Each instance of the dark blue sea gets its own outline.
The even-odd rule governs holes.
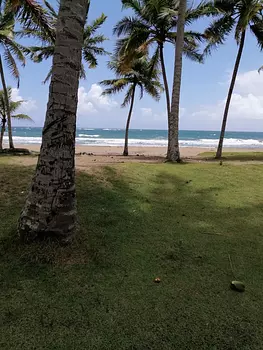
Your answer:
[[[124,129],[105,129],[77,128],[76,140],[77,144],[93,146],[91,145],[102,146],[122,146],[124,139]],[[180,144],[184,147],[213,147],[217,146],[219,135],[219,131],[192,131],[182,130],[180,133]],[[167,130],[133,130],[130,130],[129,137],[129,144],[132,146],[167,146]],[[263,148],[263,132],[226,132],[224,147],[247,148]],[[42,128],[34,127],[14,127],[13,132],[15,144],[40,144]],[[5,136],[5,141],[7,141],[7,136]]]

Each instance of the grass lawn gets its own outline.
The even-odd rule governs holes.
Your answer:
[[[24,246],[19,243],[15,233],[17,219],[24,200],[33,169],[11,165],[2,160],[0,166],[1,191],[0,196],[1,236],[0,257],[1,284],[0,303],[0,349],[81,349],[115,350],[228,349],[263,349],[263,269],[263,202],[262,197],[263,165],[201,164],[172,165],[168,164],[120,164],[116,166],[93,169],[90,174],[78,173],[77,179],[79,222],[78,235],[72,247],[57,247],[53,244]],[[242,280],[246,286],[245,294],[231,291],[229,286],[232,279]],[[152,282],[157,276],[162,280],[159,284]],[[233,266],[233,273],[230,266],[229,256]]]
[[[256,152],[250,151],[252,152],[223,152],[222,157],[223,160],[227,160],[234,161],[234,160],[239,161],[262,161],[263,159],[263,152]],[[208,160],[213,160],[215,157],[216,153],[214,152],[204,152],[200,154],[199,153],[199,157],[205,158]]]

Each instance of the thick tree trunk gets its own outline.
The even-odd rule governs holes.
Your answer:
[[[174,78],[173,85],[172,100],[170,116],[170,123],[169,140],[170,148],[167,157],[168,161],[177,162],[181,161],[180,157],[179,142],[179,123],[180,101],[181,80],[182,74],[182,57],[184,41],[184,37],[185,17],[187,1],[185,0],[180,0],[178,17],[177,32],[177,36],[175,50],[175,59]]]
[[[49,92],[49,101],[47,107],[46,118],[42,136],[42,144],[35,175],[24,207],[19,220],[18,233],[26,243],[38,239],[52,238],[57,237],[63,244],[71,241],[75,229],[76,215],[75,184],[75,165],[74,161],[75,153],[76,116],[78,97],[79,78],[81,63],[81,55],[83,40],[83,32],[89,0],[61,0],[57,26],[56,41],[51,82]]]
[[[243,31],[242,34],[240,43],[236,60],[233,73],[229,90],[225,108],[223,118],[220,136],[218,147],[216,155],[216,159],[220,159],[222,156],[223,145],[226,127],[229,109],[234,88],[239,67],[241,59],[245,41],[246,31]]]
[[[3,117],[2,122],[0,134],[0,150],[4,149],[3,148],[3,139],[5,131],[6,125],[6,119],[4,118]]]
[[[134,104],[134,100],[135,96],[136,85],[134,85],[132,95],[130,108],[126,124],[125,139],[125,143],[124,147],[123,156],[128,156],[128,144],[129,130],[131,118]]]
[[[159,43],[160,58],[162,73],[164,86],[166,99],[167,116],[168,124],[168,136],[170,131],[170,95],[168,82],[167,77],[165,64],[164,57],[163,47],[163,43],[161,43],[160,45]],[[167,155],[169,152],[170,147],[169,140],[169,136],[168,137],[168,142]]]
[[[6,111],[7,117],[8,130],[9,142],[9,148],[12,149],[14,148],[14,145],[12,136],[12,132],[11,117],[9,101],[8,92],[6,85],[3,67],[1,55],[0,56],[0,72],[2,85],[4,93],[4,98]]]

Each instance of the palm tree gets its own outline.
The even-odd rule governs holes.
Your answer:
[[[42,144],[35,175],[19,220],[18,231],[20,238],[27,242],[36,240],[56,237],[60,242],[69,243],[72,239],[75,228],[76,217],[75,184],[75,165],[74,161],[75,153],[76,117],[78,98],[78,92],[84,28],[89,4],[89,0],[61,0],[57,24],[56,40],[51,81],[49,91],[49,99],[44,127],[42,134]]]
[[[43,32],[55,41],[54,30],[53,26],[49,17],[46,12],[37,0],[0,0],[0,8],[2,4],[3,4],[7,11],[13,14],[19,21],[23,28],[29,28]]]
[[[177,34],[175,29],[177,25],[178,0],[122,0],[123,8],[132,10],[134,14],[133,18],[127,16],[118,22],[114,29],[114,33],[119,37],[125,34],[125,38],[119,41],[117,47],[117,53],[121,56],[126,56],[128,61],[133,57],[134,50],[146,52],[151,46],[155,46],[155,52],[153,56],[160,62],[161,66],[166,99],[166,104],[168,120],[168,131],[170,131],[170,117],[169,119],[171,105],[169,89],[164,56],[164,44],[169,43],[174,44],[177,39]],[[202,63],[202,56],[197,51],[199,44],[203,39],[203,35],[194,31],[186,31],[184,38],[184,47],[183,52],[188,58]],[[200,3],[196,8],[189,8],[186,14],[187,24],[191,24],[195,20],[204,16],[211,15],[213,12],[211,4]],[[168,151],[170,147],[169,145],[170,137],[168,139]]]
[[[103,14],[90,24],[91,25],[86,24],[84,31],[84,39],[82,53],[83,60],[87,63],[89,68],[96,68],[98,64],[97,56],[101,56],[109,54],[101,45],[108,39],[102,34],[97,34],[97,32],[105,22],[108,17]],[[24,35],[34,37],[41,41],[41,46],[35,46],[29,47],[29,52],[33,61],[39,63],[49,58],[53,57],[55,48],[55,44],[51,37],[43,31],[35,30],[35,28],[28,28],[22,32]],[[47,0],[44,0],[53,28],[53,36],[55,36],[55,30],[58,14],[52,6]],[[43,83],[45,83],[50,79],[52,72],[51,68]],[[81,78],[85,78],[86,76],[84,68],[82,64],[81,74]]]
[[[130,66],[125,69],[123,67],[122,62],[116,59],[109,63],[109,67],[115,74],[117,78],[100,82],[101,85],[108,87],[103,93],[105,95],[109,95],[121,92],[125,89],[128,89],[121,107],[125,107],[130,104],[130,107],[126,123],[125,142],[123,156],[128,156],[128,138],[130,123],[132,115],[137,87],[140,89],[140,99],[142,99],[145,91],[147,93],[156,100],[160,100],[160,94],[163,89],[159,81],[159,71],[155,68],[152,59],[150,62],[145,56],[134,59]]]
[[[14,148],[12,133],[11,117],[9,105],[8,103],[9,99],[8,94],[8,90],[6,86],[3,62],[4,61],[10,72],[17,82],[19,87],[20,76],[18,67],[16,61],[17,59],[24,67],[25,63],[25,60],[23,52],[24,48],[19,44],[15,40],[15,34],[14,30],[15,20],[14,15],[5,8],[1,8],[0,15],[0,45],[1,49],[0,56],[0,72],[1,80],[3,88],[6,107],[7,122],[8,126],[9,144],[10,149]]]
[[[179,121],[180,99],[181,80],[182,72],[182,60],[184,41],[184,36],[185,18],[187,2],[186,0],[180,0],[178,17],[177,32],[177,39],[175,49],[175,58],[174,79],[173,88],[171,109],[170,118],[171,128],[170,135],[170,149],[168,150],[167,159],[168,161],[177,162],[181,161],[180,157],[179,142]]]
[[[12,88],[8,86],[7,91],[8,89],[8,105],[10,110],[11,118],[18,120],[27,120],[32,121],[32,119],[29,115],[18,113],[20,114],[15,114],[17,110],[22,104],[22,103],[26,101],[22,100],[18,101],[12,101],[12,97],[11,96],[12,92]],[[0,142],[0,150],[2,150],[3,146],[3,139],[6,127],[7,119],[7,110],[5,100],[5,94],[4,90],[0,90],[0,117],[1,121]]]
[[[238,47],[238,51],[230,85],[223,116],[221,132],[217,151],[216,158],[221,158],[226,127],[229,109],[238,71],[244,47],[247,29],[249,28],[256,38],[261,51],[263,48],[263,16],[262,12],[263,8],[263,4],[262,0],[215,0],[214,5],[218,12],[220,17],[213,22],[206,31],[205,34],[210,41],[206,51],[210,52],[212,48],[224,43],[225,39],[232,31],[234,28],[235,37]]]

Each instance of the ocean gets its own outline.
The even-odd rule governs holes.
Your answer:
[[[109,129],[77,128],[76,140],[77,144],[93,146],[122,146],[124,141],[124,129]],[[129,135],[129,146],[148,146],[152,147],[157,146],[167,146],[167,130],[139,130],[131,129]],[[180,133],[180,145],[183,147],[216,147],[218,143],[219,133],[218,131],[192,131],[182,130]],[[242,148],[263,148],[263,132],[226,132],[224,145],[225,147]],[[13,130],[14,142],[17,144],[40,144],[42,128],[36,127],[14,127]],[[7,143],[7,134],[3,140]]]

